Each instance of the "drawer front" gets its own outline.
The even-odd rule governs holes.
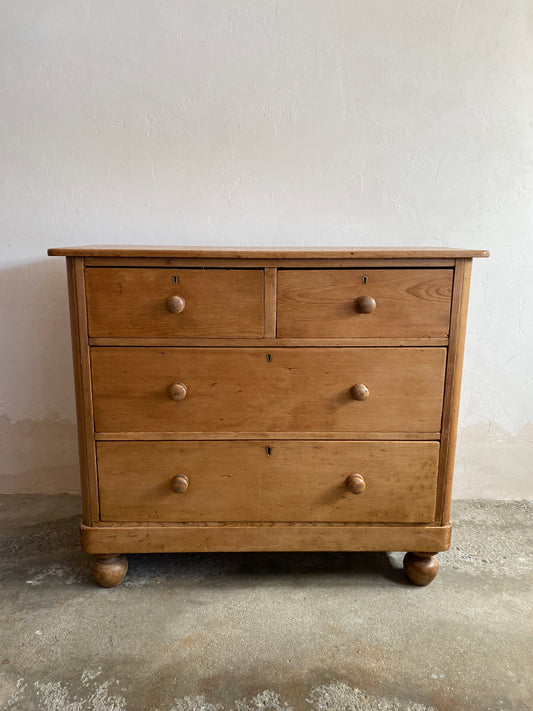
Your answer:
[[[199,337],[204,338],[263,337],[263,271],[259,269],[196,269],[91,267],[86,269],[86,280],[89,335],[93,337],[121,337],[172,338]]]
[[[434,521],[439,444],[435,442],[313,442],[249,441],[159,442],[99,442],[97,452],[101,518],[105,521],[213,522],[234,521],[429,522]],[[363,477],[365,488],[362,493],[352,494],[347,487],[347,478],[355,473]],[[181,490],[188,479],[187,490],[176,493],[172,487],[174,477],[180,477]]]
[[[278,270],[278,294],[277,337],[403,337],[448,337],[449,329],[453,269],[348,269],[326,270]]]
[[[96,432],[354,432],[440,432],[446,352],[446,348],[276,348],[169,348],[93,347],[91,351],[95,420]],[[368,399],[362,401],[354,399],[351,388],[356,385],[366,386]],[[364,397],[364,390],[358,388],[356,395]]]

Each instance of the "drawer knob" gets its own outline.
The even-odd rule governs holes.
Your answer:
[[[369,389],[363,384],[359,383],[352,386],[351,390],[351,394],[354,400],[359,401],[365,401],[369,399]]]
[[[347,489],[354,494],[362,494],[366,488],[366,484],[364,479],[361,474],[352,474],[347,477],[346,482]]]
[[[364,295],[359,297],[355,300],[355,304],[358,311],[363,314],[370,314],[375,310],[376,306],[376,301],[371,297],[367,295]]]
[[[178,295],[174,295],[176,296],[169,297],[166,302],[168,311],[175,314],[183,313],[185,306],[185,299]]]
[[[187,388],[185,384],[181,382],[175,382],[170,385],[168,389],[168,393],[171,399],[175,401],[182,401],[186,398],[187,394]]]
[[[171,485],[172,490],[176,493],[184,493],[188,489],[189,485],[189,480],[188,476],[183,474],[175,475],[172,480]]]

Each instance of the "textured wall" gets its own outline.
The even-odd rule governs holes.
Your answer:
[[[46,246],[91,243],[151,243],[261,246],[314,245],[410,245],[490,248],[493,258],[474,263],[455,495],[514,498],[533,495],[533,377],[533,6],[529,0],[248,0],[86,0],[82,2],[20,0],[0,6],[1,281],[0,488],[4,491],[77,491],[74,414],[64,264],[44,257]]]

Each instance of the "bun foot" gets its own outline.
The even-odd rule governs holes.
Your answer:
[[[437,575],[439,568],[439,562],[434,553],[416,552],[407,552],[403,561],[404,570],[408,578],[415,584],[421,586],[428,585]]]
[[[109,588],[114,587],[120,584],[124,578],[128,569],[128,562],[125,557],[114,554],[100,556],[93,562],[92,571],[95,581],[102,587]]]

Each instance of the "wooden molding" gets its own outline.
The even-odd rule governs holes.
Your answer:
[[[183,552],[278,551],[385,551],[410,550],[422,548],[436,552],[450,549],[451,526],[384,526],[303,524],[299,525],[283,524],[237,525],[229,523],[225,525],[213,525],[169,526],[144,524],[121,526],[116,525],[95,527],[81,526],[81,545],[86,552],[96,554],[116,553],[117,549],[122,553],[171,552],[179,551]]]

